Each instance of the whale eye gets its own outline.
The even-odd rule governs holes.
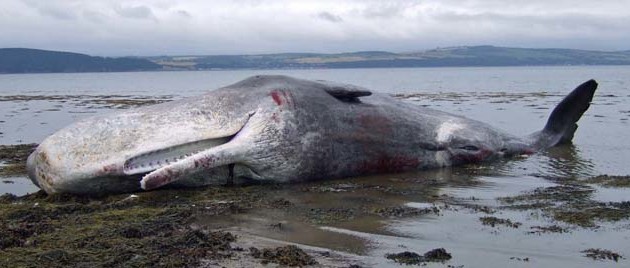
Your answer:
[[[471,151],[475,151],[479,150],[479,148],[473,145],[467,145],[459,148],[462,149]]]

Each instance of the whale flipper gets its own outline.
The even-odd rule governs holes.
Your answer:
[[[229,165],[233,165],[242,153],[236,148],[235,149],[234,143],[227,143],[222,145],[211,148],[176,162],[153,171],[144,176],[140,183],[142,189],[147,190],[155,189],[181,179],[196,171],[203,170],[209,170],[220,166]],[[232,167],[230,171],[232,173]]]
[[[534,148],[543,149],[562,144],[570,143],[578,127],[577,122],[589,107],[598,85],[596,81],[591,79],[580,85],[568,95],[555,107],[542,131],[532,134],[530,137],[534,139]]]

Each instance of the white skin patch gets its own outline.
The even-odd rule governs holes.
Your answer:
[[[439,165],[437,166],[444,167],[451,166],[451,162],[449,153],[444,151],[438,151],[435,156],[436,158],[436,163]]]
[[[455,122],[451,120],[450,120],[443,123],[438,127],[436,139],[437,142],[442,143],[450,141],[451,138],[455,131],[460,130],[464,128],[464,125],[460,123]]]

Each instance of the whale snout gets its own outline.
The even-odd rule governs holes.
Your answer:
[[[48,149],[45,144],[42,144],[27,158],[27,172],[28,176],[35,185],[49,194],[59,193],[86,194],[98,195],[108,192],[129,192],[139,190],[140,176],[128,176],[122,175],[121,168],[116,168],[123,165],[109,164],[96,164],[87,166],[75,167],[66,162],[59,160],[64,158],[58,156],[64,153]]]
[[[56,192],[54,186],[59,180],[57,174],[51,166],[49,160],[48,155],[40,146],[32,153],[31,153],[27,159],[27,172],[28,176],[34,184],[40,188],[48,193],[52,193]]]
[[[36,176],[36,170],[35,159],[35,152],[32,152],[27,159],[26,168],[27,166],[27,175],[31,180],[37,187],[41,188],[41,187]]]

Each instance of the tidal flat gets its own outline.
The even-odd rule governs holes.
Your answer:
[[[432,267],[626,267],[630,253],[630,168],[626,160],[630,155],[630,142],[627,138],[630,81],[625,67],[528,67],[524,68],[467,68],[273,71],[280,74],[353,83],[382,90],[404,101],[467,116],[519,135],[525,135],[542,127],[552,107],[574,86],[590,78],[598,79],[600,87],[589,110],[581,120],[573,144],[552,149],[532,156],[454,168],[290,184],[258,184],[208,187],[196,189],[168,189],[100,197],[44,195],[25,177],[24,160],[37,143],[65,125],[88,116],[178,99],[243,79],[249,72],[178,72],[107,74],[79,74],[0,76],[0,261],[0,267],[146,267],[266,267],[289,266],[338,267],[403,267],[402,263]]]
[[[510,241],[529,240],[535,244],[563,237],[570,240],[576,233],[585,245],[565,257],[554,250],[536,252],[531,249],[502,249],[503,263],[540,263],[544,265],[550,260],[568,258],[568,264],[625,263],[626,249],[615,243],[590,244],[582,239],[610,232],[627,235],[630,202],[603,202],[592,199],[598,185],[622,189],[627,187],[628,176],[599,176],[548,181],[548,185],[492,199],[444,192],[448,189],[484,189],[493,183],[476,177],[493,172],[494,168],[485,166],[467,166],[444,171],[422,172],[295,184],[270,184],[204,187],[199,189],[172,189],[98,197],[86,197],[61,194],[48,195],[41,191],[19,196],[8,193],[0,196],[0,267],[140,267],[153,266],[174,267],[257,266],[372,267],[399,263],[434,266],[477,267],[468,259],[475,250],[457,245],[450,239],[439,240],[411,236],[390,227],[411,222],[441,226],[441,232],[453,232],[465,226],[478,232],[475,236],[478,244],[487,239],[499,244],[510,245]],[[0,161],[8,162],[15,159],[24,159],[35,146],[31,145],[0,146]],[[14,173],[24,169],[22,160],[3,166],[24,181],[25,174]],[[440,258],[427,258],[432,248],[443,250]],[[503,236],[506,241],[495,241]],[[374,252],[387,251],[381,255]]]

